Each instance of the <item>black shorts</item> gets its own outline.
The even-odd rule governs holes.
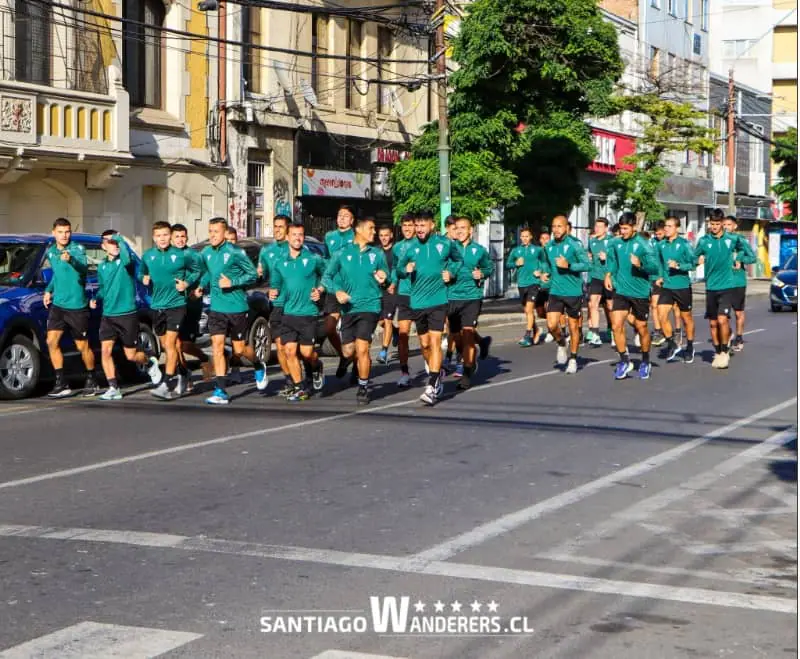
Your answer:
[[[297,343],[302,346],[314,346],[316,335],[317,316],[301,316],[282,314],[280,325],[280,338],[283,344],[292,343]]]
[[[681,312],[687,312],[692,310],[692,289],[689,287],[681,289],[669,289],[663,288],[659,296],[658,305],[670,306],[677,304]]]
[[[280,338],[280,333],[283,315],[283,307],[273,306],[272,310],[269,317],[269,321],[272,337]]]
[[[138,345],[139,327],[139,323],[137,313],[131,313],[120,316],[102,316],[99,331],[99,337],[100,341],[114,341],[119,338],[124,348],[134,348]]]
[[[47,322],[47,331],[63,331],[68,329],[74,341],[75,340],[87,340],[88,336],[89,322],[90,313],[89,309],[69,310],[53,305],[50,309]]]
[[[594,278],[590,280],[588,287],[588,292],[589,296],[593,296],[600,295],[603,302],[612,298],[612,294],[609,290],[605,288],[605,280]]]
[[[523,308],[524,309],[528,303],[534,303],[540,293],[541,287],[535,284],[533,285],[519,288],[519,292],[520,302]]]
[[[634,318],[639,321],[647,321],[649,317],[650,305],[650,298],[638,298],[623,296],[615,292],[612,302],[612,311],[624,311],[633,314]]]
[[[414,310],[414,320],[416,327],[418,336],[425,335],[430,331],[437,332],[443,332],[448,309],[448,305],[438,305],[417,310]]]
[[[550,294],[549,289],[540,288],[536,296],[534,303],[535,307],[545,307],[549,300]]]
[[[744,311],[745,307],[746,295],[746,287],[738,287],[736,288],[730,289],[732,293],[732,306],[735,311]]]
[[[654,296],[660,296],[661,293],[663,289],[663,287],[655,284],[656,283],[652,283],[651,286],[651,297]]]
[[[185,318],[187,310],[186,306],[182,306],[169,309],[157,310],[153,310],[153,330],[157,336],[162,337],[168,332],[179,332]]]
[[[411,321],[415,320],[415,313],[410,306],[410,295],[396,295],[397,305],[397,317],[398,321]]]
[[[341,306],[336,298],[335,293],[332,292],[325,295],[323,305],[322,311],[323,315],[328,315],[334,313],[341,314]]]
[[[547,305],[547,313],[564,313],[569,317],[574,319],[581,317],[582,305],[582,296],[570,296],[570,297],[550,295]]]
[[[181,341],[194,343],[200,334],[200,322],[202,314],[202,304],[198,304],[188,303],[186,309],[186,314],[178,330],[178,334]]]
[[[225,335],[230,337],[232,341],[242,341],[246,340],[248,324],[248,315],[246,312],[238,313],[225,313],[209,311],[208,318],[208,332],[210,336],[221,335]]]
[[[382,299],[380,317],[381,320],[393,320],[394,318],[397,307],[397,296],[392,294],[384,293]]]
[[[482,300],[454,300],[449,303],[448,314],[449,329],[451,333],[457,333],[466,327],[476,328],[478,324],[478,321],[482,306]]]
[[[359,313],[350,313],[342,315],[340,330],[341,340],[342,344],[346,345],[352,343],[357,339],[370,342],[371,341],[379,320],[379,314],[366,312]]]
[[[706,319],[714,320],[719,316],[724,316],[729,317],[731,311],[734,307],[735,288],[718,290],[706,291]]]

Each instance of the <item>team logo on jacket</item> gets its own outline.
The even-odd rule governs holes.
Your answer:
[[[223,257],[223,263],[226,264],[227,264],[230,258],[230,254],[225,253]]]
[[[440,255],[442,254],[444,247],[442,244],[437,244],[436,247],[437,250]]]
[[[150,258],[151,261],[154,261],[155,260],[155,256],[153,255],[151,255]]]
[[[638,244],[634,244],[633,247],[633,251],[635,254],[638,250]]]
[[[172,254],[171,256],[171,260],[174,264],[176,262],[177,256],[174,254]]]
[[[726,246],[730,248],[731,244],[732,241],[729,239],[727,239],[725,240]]]
[[[352,261],[352,255],[348,255],[347,258],[348,261]]]
[[[474,256],[477,252],[477,250],[474,246],[472,249],[472,253]]]
[[[374,253],[370,253],[369,256],[370,263],[374,265],[376,259],[376,255]]]
[[[568,244],[564,246],[564,254],[566,254],[569,249],[570,245],[568,245]]]
[[[303,258],[302,261],[303,266],[306,266],[308,264],[308,260],[307,258]]]

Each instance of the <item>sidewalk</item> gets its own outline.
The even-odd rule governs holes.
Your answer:
[[[509,321],[520,320],[522,315],[518,297],[508,298],[502,298],[484,299],[481,315],[481,325],[493,325]],[[748,279],[747,292],[747,298],[769,296],[770,279]],[[692,287],[695,306],[705,306],[705,282],[695,282]]]

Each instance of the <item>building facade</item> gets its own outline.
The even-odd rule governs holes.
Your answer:
[[[397,11],[383,12],[377,20],[363,20],[363,15],[335,15],[315,10],[289,12],[246,7],[229,18],[229,28],[236,39],[253,45],[232,54],[232,74],[226,87],[228,140],[227,155],[232,171],[229,219],[243,234],[270,236],[273,216],[282,213],[304,222],[317,237],[334,226],[340,204],[352,205],[357,211],[391,223],[391,192],[388,186],[389,170],[394,163],[409,156],[410,144],[425,124],[436,118],[436,102],[430,88],[429,39],[397,27],[400,18],[415,19],[398,3]],[[292,48],[300,54],[286,54]]]
[[[208,109],[216,103],[214,77],[203,41],[178,37],[173,30],[213,36],[215,21],[174,0],[104,0],[51,2],[0,0],[0,63],[0,164],[0,227],[8,232],[49,231],[56,216],[68,217],[79,231],[98,232],[110,227],[119,230],[141,249],[151,245],[150,226],[156,220],[186,223],[192,239],[203,236],[202,221],[224,211],[228,185],[225,169],[211,158],[207,137]]]

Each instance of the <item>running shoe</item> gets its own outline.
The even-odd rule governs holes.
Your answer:
[[[665,344],[667,340],[661,332],[655,332],[652,336],[651,342],[654,347],[659,347]]]
[[[435,389],[435,393],[437,398],[442,397],[444,388],[443,384],[445,375],[443,369],[439,374],[437,385]]]
[[[651,370],[651,362],[641,362],[639,369],[639,378],[645,380],[650,378]]]
[[[99,396],[99,400],[108,401],[117,401],[123,398],[122,394],[118,388],[113,387],[109,387],[108,390]]]
[[[675,362],[680,361],[683,353],[683,349],[680,344],[676,344],[674,348],[670,350],[668,354],[666,360],[668,362]]]
[[[357,403],[361,405],[369,404],[370,398],[368,387],[363,385],[359,387],[356,396]]]
[[[472,385],[471,378],[473,374],[466,370],[463,375],[458,382],[457,387],[460,390],[466,390],[470,389]]]
[[[69,386],[61,382],[57,381],[52,391],[48,395],[49,398],[64,398],[72,395],[73,393]]]
[[[188,376],[178,374],[176,380],[175,393],[178,397],[184,395],[187,391],[187,382]]]
[[[158,360],[154,357],[150,357],[148,361],[149,365],[147,369],[147,373],[150,378],[153,385],[159,385],[161,382],[163,377],[162,372],[160,368]]]
[[[93,375],[90,375],[86,378],[82,394],[83,397],[93,397],[98,395],[102,392]]]
[[[736,337],[735,341],[731,345],[732,350],[736,352],[741,352],[744,347],[744,342],[742,337]]]
[[[230,400],[228,395],[225,390],[217,387],[214,391],[212,395],[206,399],[206,403],[212,405],[225,405],[229,404]]]
[[[689,364],[693,363],[695,358],[695,352],[693,347],[690,349],[687,348],[684,352],[683,357],[684,363]]]
[[[431,385],[427,385],[423,393],[420,397],[420,400],[427,405],[432,406],[436,404],[437,400],[436,392],[435,388]]]
[[[567,364],[568,358],[568,351],[566,345],[564,346],[558,346],[557,351],[556,361],[558,365],[563,365]]]
[[[554,340],[552,335],[548,330],[545,335],[545,341],[544,339],[545,344],[554,342]]]
[[[410,380],[410,375],[407,373],[402,373],[401,376],[397,382],[397,386],[401,388],[409,388],[411,383]]]
[[[521,338],[518,343],[519,346],[524,347],[530,347],[534,345],[532,338],[528,335],[527,334]]]
[[[267,387],[269,382],[265,363],[261,362],[258,369],[255,370],[254,373],[257,390],[264,391]]]
[[[388,353],[388,349],[384,348],[379,351],[377,358],[377,362],[381,364],[388,364],[389,360]]]
[[[318,368],[313,372],[312,379],[312,386],[313,390],[317,392],[321,391],[324,387],[325,382],[325,378],[322,361],[320,361]]]
[[[308,392],[302,388],[295,388],[291,394],[287,398],[288,401],[293,402],[305,401],[308,400],[309,396]]]
[[[565,374],[576,374],[578,370],[577,359],[569,359],[567,366],[565,370]]]
[[[166,382],[162,382],[160,385],[151,391],[151,395],[157,398],[164,400],[171,400],[176,397],[175,393],[169,389]]]
[[[629,361],[620,361],[617,365],[615,369],[614,375],[615,379],[619,380],[626,379],[627,377],[634,369],[633,363]]]
[[[464,373],[464,367],[463,363],[458,363],[455,368],[455,369],[453,373],[453,377],[458,379],[459,378],[463,377]]]

